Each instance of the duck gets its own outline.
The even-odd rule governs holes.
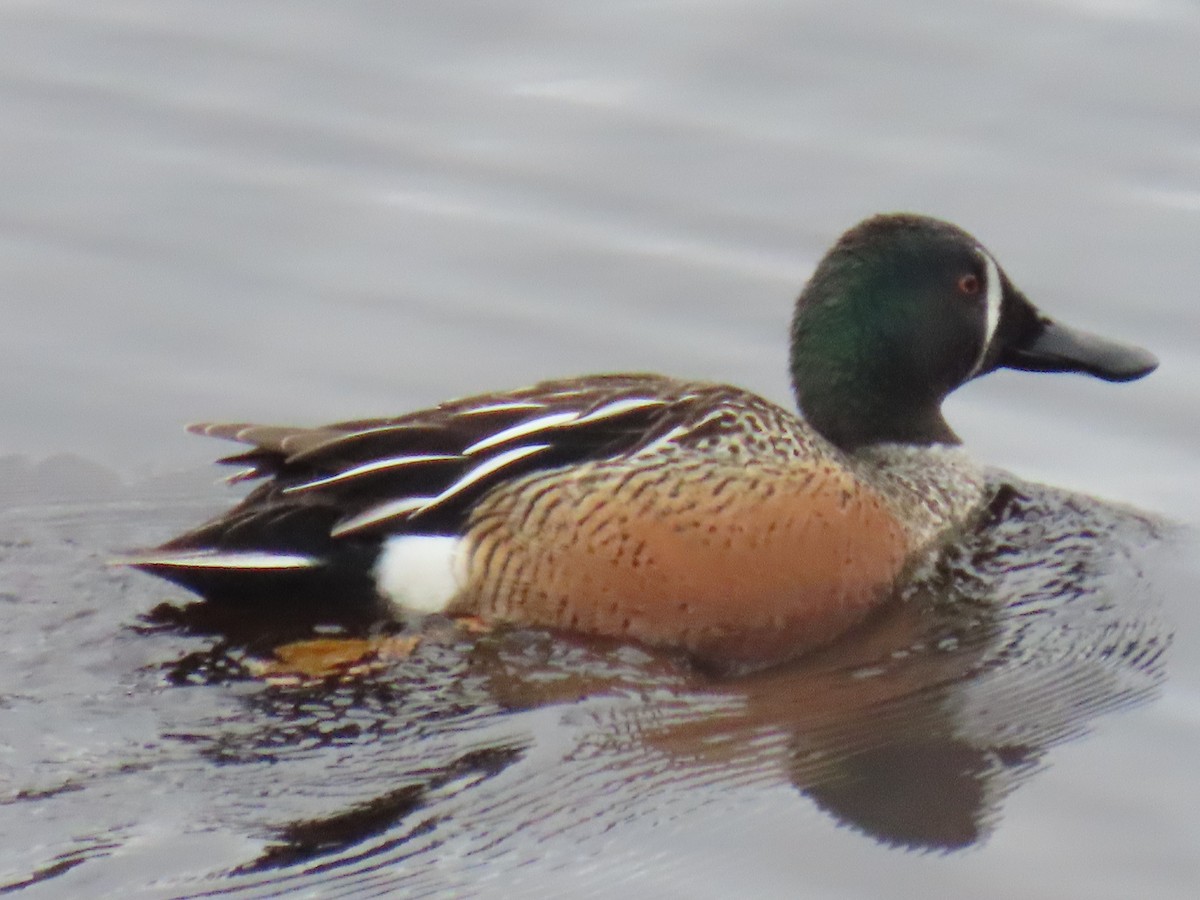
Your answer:
[[[798,413],[736,386],[648,374],[602,374],[545,381],[522,389],[476,395],[394,417],[295,427],[241,423],[191,425],[190,432],[240,443],[245,449],[218,461],[240,467],[228,481],[258,484],[228,512],[123,562],[177,584],[222,608],[268,608],[282,616],[301,602],[398,621],[435,615],[610,639],[677,651],[716,665],[755,668],[784,661],[836,640],[896,594],[916,565],[933,557],[980,517],[989,497],[986,479],[942,414],[943,401],[955,388],[998,369],[1081,373],[1109,382],[1133,382],[1158,367],[1149,351],[1059,324],[1036,309],[979,241],[954,224],[922,214],[873,215],[842,234],[820,261],[797,299],[790,329],[790,374]]]

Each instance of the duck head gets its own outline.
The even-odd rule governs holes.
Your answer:
[[[1139,379],[1157,368],[1157,359],[1147,351],[1062,325],[1045,316],[1016,288],[986,248],[961,228],[933,218],[906,213],[873,216],[846,232],[822,259],[798,300],[791,332],[791,375],[799,407],[811,425],[844,450],[887,441],[921,445],[960,442],[942,416],[941,405],[947,395],[965,382],[1002,367],[1037,372],[1078,372],[1115,383]]]

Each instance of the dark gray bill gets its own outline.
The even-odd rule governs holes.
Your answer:
[[[1041,327],[1020,343],[1007,347],[998,364],[1011,369],[1039,372],[1073,372],[1084,373],[1111,382],[1126,382],[1142,378],[1158,367],[1158,360],[1153,354],[1139,347],[1118,343],[1087,332],[1070,328],[1047,319],[1042,319],[1038,323]]]

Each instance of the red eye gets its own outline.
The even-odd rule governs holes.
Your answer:
[[[971,297],[978,295],[981,289],[981,282],[977,275],[969,273],[960,277],[957,283],[958,290],[964,295]]]

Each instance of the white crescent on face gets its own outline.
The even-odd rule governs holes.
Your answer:
[[[976,375],[982,366],[995,335],[1000,319],[1003,296],[1003,282],[998,265],[988,252],[980,248],[980,254],[985,266],[986,309],[985,316],[985,334],[980,351],[974,366],[971,371],[971,376]]]

